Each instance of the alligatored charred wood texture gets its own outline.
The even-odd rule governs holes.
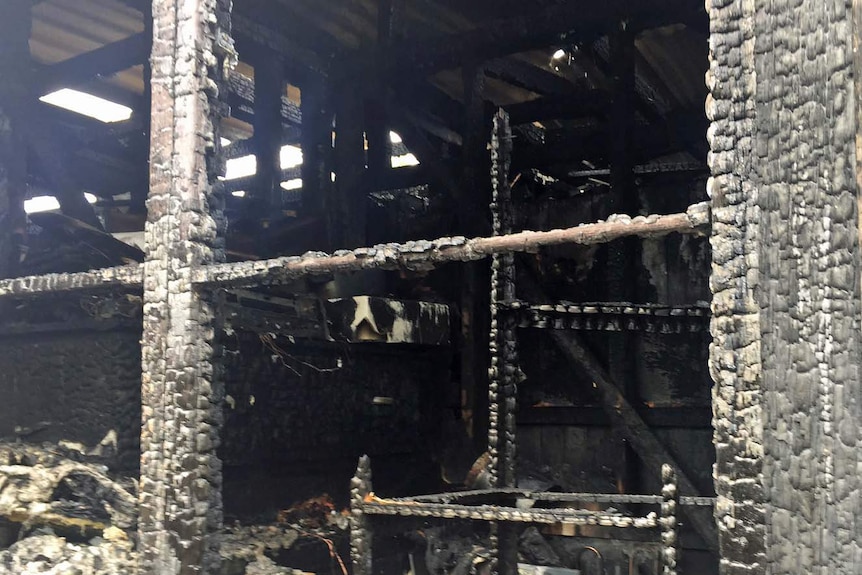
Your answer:
[[[858,519],[860,495],[860,405],[859,255],[855,141],[859,130],[854,81],[854,36],[860,33],[849,2],[785,1],[762,4],[713,0],[707,4],[711,20],[711,64],[707,80],[711,93],[708,102],[711,178],[708,189],[713,200],[712,343],[710,366],[715,382],[713,407],[717,456],[715,476],[723,574],[858,573],[862,566]]]
[[[218,96],[234,52],[230,36],[230,0],[156,1],[153,6],[151,177],[145,238],[148,253],[144,265],[144,311],[142,349],[142,412],[139,538],[142,573],[183,575],[217,570],[219,559],[216,535],[222,527],[221,464],[216,454],[221,423],[221,385],[214,366],[214,310],[210,302],[193,290],[191,276],[195,267],[223,260],[221,206],[214,182],[219,171],[220,144],[217,119],[222,109]]]

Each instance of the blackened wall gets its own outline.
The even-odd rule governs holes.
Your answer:
[[[118,433],[119,463],[124,470],[137,470],[139,455],[140,413],[140,331],[132,328],[104,331],[77,331],[0,337],[0,436],[34,442],[68,440],[94,446],[112,429]]]
[[[346,504],[348,484],[361,454],[371,455],[376,488],[387,495],[438,487],[441,469],[433,461],[440,435],[439,423],[447,402],[451,408],[457,406],[457,395],[450,394],[450,349],[370,344],[316,346],[291,344],[286,338],[276,341],[278,351],[266,346],[256,334],[237,332],[226,337],[226,401],[222,453],[226,468],[226,507],[229,512],[246,515],[273,509],[272,505],[288,506],[296,501],[326,492]]]

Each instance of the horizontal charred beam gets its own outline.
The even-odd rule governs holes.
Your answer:
[[[592,125],[571,129],[545,132],[545,143],[540,145],[524,146],[516,146],[513,156],[513,169],[537,168],[568,165],[583,160],[589,160],[594,163],[609,162],[610,140],[608,131]],[[632,139],[632,150],[635,161],[642,162],[669,152],[678,151],[678,147],[664,126],[647,126],[641,125],[634,128]]]
[[[552,509],[538,508],[522,510],[513,507],[491,505],[473,506],[457,504],[393,500],[375,498],[359,505],[359,510],[365,515],[385,515],[392,516],[474,520],[479,521],[495,521],[519,523],[526,523],[610,526],[621,528],[655,528],[658,524],[654,513],[643,517],[626,515],[618,512],[606,511],[594,511],[583,509],[561,507]]]
[[[63,273],[24,277],[4,280],[0,280],[0,297],[37,295],[41,293],[50,293],[98,289],[118,286],[131,287],[140,287],[142,283],[143,266],[137,264],[78,273]]]
[[[219,264],[200,267],[193,271],[192,282],[203,287],[236,287],[280,283],[306,275],[356,271],[366,269],[425,269],[451,262],[475,261],[496,253],[532,252],[547,246],[570,244],[593,245],[631,236],[658,237],[672,233],[695,234],[703,233],[709,225],[710,216],[709,202],[691,205],[685,213],[636,217],[612,216],[605,222],[582,224],[577,227],[540,232],[529,231],[503,236],[468,239],[461,237],[383,245],[336,252],[331,255],[313,251],[303,256],[283,257],[260,261]],[[131,265],[77,273],[31,276],[0,281],[0,297],[36,295],[42,293],[95,289],[115,286],[138,287],[142,285],[143,265]]]
[[[601,427],[610,426],[612,421],[607,414],[605,408],[597,406],[580,406],[576,407],[533,407],[521,409],[517,415],[518,425],[541,426],[572,426]],[[646,408],[638,409],[638,413],[650,428],[712,429],[712,409],[708,407],[688,407]]]
[[[584,118],[594,116],[603,116],[607,113],[610,102],[610,97],[608,93],[600,90],[586,90],[581,92],[565,95],[550,96],[507,106],[506,109],[510,116],[510,120],[513,125],[556,119]]]
[[[623,237],[636,236],[656,237],[674,233],[702,233],[709,223],[709,203],[694,204],[684,213],[633,218],[618,216],[607,222],[586,224],[571,228],[541,232],[527,231],[510,235],[469,239],[461,237],[393,244],[339,251],[331,255],[313,252],[300,256],[283,257],[260,261],[220,264],[197,269],[193,275],[193,281],[199,285],[243,286],[281,283],[306,275],[356,271],[366,269],[427,269],[441,264],[479,260],[495,253],[532,252],[547,246],[567,244],[586,245],[604,243]]]
[[[575,86],[568,80],[554,73],[549,69],[544,69],[523,61],[510,58],[496,59],[486,63],[484,68],[486,75],[543,95],[568,94],[575,90]]]
[[[143,32],[43,68],[37,75],[34,85],[37,94],[45,94],[61,88],[83,84],[97,78],[107,77],[134,66],[141,64],[148,58],[150,51],[151,37]]]

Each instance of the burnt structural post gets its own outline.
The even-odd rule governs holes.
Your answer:
[[[13,116],[20,113],[25,108],[29,81],[27,70],[30,62],[29,41],[31,26],[31,3],[27,0],[11,0],[4,10],[4,16],[0,20],[0,279],[14,276],[19,254],[19,240],[25,231],[26,219],[23,206],[26,190],[27,169],[26,146],[21,129],[20,117],[17,122]]]
[[[633,136],[635,116],[634,98],[635,94],[635,35],[623,22],[610,36],[610,59],[612,78],[612,98],[609,121],[610,132],[609,136],[611,167],[610,176],[609,213],[638,214],[638,198],[633,169]],[[640,242],[638,238],[626,238],[607,245],[607,296],[610,301],[638,301],[635,262],[639,260]],[[631,402],[636,402],[638,392],[636,354],[637,339],[631,331],[608,334],[608,365],[611,376],[623,386],[626,399]],[[636,492],[639,488],[639,460],[630,443],[626,442],[624,449],[625,459],[625,470],[621,482],[624,492]]]
[[[181,575],[217,572],[219,566],[217,535],[222,526],[221,463],[216,455],[221,419],[221,401],[214,333],[215,312],[210,302],[191,285],[193,269],[223,260],[222,205],[216,177],[224,170],[220,157],[219,118],[225,108],[217,98],[221,94],[227,66],[235,59],[230,33],[230,0],[153,0],[151,177],[147,203],[148,217],[145,230],[146,260],[143,267],[144,311],[142,345],[142,418],[139,499],[139,548],[142,573]]]
[[[321,77],[315,76],[307,79],[301,87],[301,110],[302,114],[301,141],[303,163],[301,167],[302,187],[302,214],[308,217],[324,218],[326,205],[331,201],[332,180],[331,182],[333,116],[327,95],[326,81]],[[329,250],[332,246],[326,246]]]
[[[347,85],[342,85],[336,89],[335,105],[335,138],[334,161],[336,174],[334,200],[326,206],[329,219],[330,244],[334,248],[351,248],[364,245],[366,233],[366,190],[363,184],[366,161],[365,153],[363,101],[361,95]]]
[[[254,188],[252,196],[253,204],[259,212],[258,216],[266,219],[278,217],[282,206],[280,150],[282,142],[282,98],[285,94],[284,62],[275,51],[262,48],[255,54],[254,68],[255,72],[254,93],[254,145],[257,168]]]
[[[862,491],[862,390],[860,386],[860,280],[859,217],[860,55],[856,50],[861,26],[859,2],[807,0],[763,3],[710,0],[710,67],[707,78],[711,178],[707,187],[713,202],[711,243],[713,252],[710,370],[715,382],[713,397],[714,419],[716,508],[723,574],[849,574],[862,572],[862,543],[859,520]]]

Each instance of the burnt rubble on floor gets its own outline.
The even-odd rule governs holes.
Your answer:
[[[116,435],[112,430],[96,448],[88,449],[80,444],[64,441],[54,444],[0,443],[0,575],[46,574],[111,575],[136,573],[138,568],[136,479],[117,475],[112,470],[114,453],[112,447]],[[303,575],[304,571],[280,564],[279,555],[289,549],[299,540],[318,542],[328,548],[334,560],[342,561],[331,540],[343,538],[348,520],[341,514],[327,511],[321,516],[307,514],[307,504],[280,515],[279,521],[264,525],[227,525],[221,537],[221,568],[218,575]]]

